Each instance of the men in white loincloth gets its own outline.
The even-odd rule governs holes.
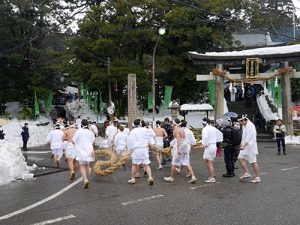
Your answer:
[[[247,179],[245,178],[250,178],[251,176],[247,167],[246,160],[251,164],[253,168],[256,175],[256,177],[250,182],[255,183],[260,183],[261,181],[258,164],[257,163],[257,155],[258,153],[257,142],[256,138],[257,134],[255,126],[247,117],[246,115],[242,115],[237,118],[237,119],[242,127],[243,132],[242,135],[242,139],[240,148],[240,152],[238,156],[239,161],[244,173],[240,178],[242,180]]]
[[[89,164],[91,162],[95,160],[93,145],[94,145],[95,137],[94,133],[88,128],[88,122],[85,118],[82,121],[82,128],[75,132],[73,139],[73,143],[75,144],[76,155],[77,153],[76,159],[79,163],[81,173],[84,180],[83,188],[88,188],[89,184],[88,178],[91,171]]]
[[[166,129],[161,128],[161,123],[160,121],[156,121],[156,127],[152,129],[155,133],[155,146],[160,149],[163,149],[164,145],[164,138],[166,138],[168,136],[165,130]],[[161,164],[162,162],[162,154],[160,153],[154,153],[156,154],[156,158],[158,165],[158,170],[161,170],[163,168]]]
[[[64,131],[64,136],[63,138],[66,142],[67,140],[66,155],[70,171],[70,180],[74,180],[75,178],[76,172],[78,168],[77,169],[76,155],[77,155],[76,152],[73,142],[73,138],[76,131],[77,131],[76,126],[74,121],[69,121],[69,128]]]
[[[93,122],[90,121],[89,124],[89,128],[94,134],[96,138],[98,135],[98,129],[96,125],[96,122],[95,121]]]
[[[212,183],[216,182],[215,178],[215,174],[213,164],[213,162],[216,156],[217,146],[216,147],[217,139],[217,133],[216,128],[210,125],[210,120],[207,118],[203,118],[202,122],[204,129],[203,127],[202,134],[202,145],[205,147],[203,157],[204,161],[209,173],[209,178],[204,182],[208,183]]]
[[[181,124],[179,119],[177,117],[173,122],[173,133],[175,141],[175,142],[172,153],[171,172],[170,176],[168,177],[164,177],[164,180],[168,182],[174,182],[174,175],[176,167],[176,166],[180,167],[183,166],[187,167],[188,170],[192,178],[189,181],[189,183],[195,183],[197,180],[195,176],[192,168],[190,164],[190,155],[191,145],[187,138],[186,137],[185,131],[180,127]]]
[[[109,148],[110,147],[112,147],[114,138],[117,133],[118,129],[117,131],[117,128],[111,120],[109,123],[109,126],[107,126],[105,134],[108,141]]]
[[[77,129],[80,129],[81,128],[81,124],[82,120],[80,116],[78,116],[76,120],[76,125]]]
[[[124,126],[120,126],[119,131],[116,135],[114,139],[114,143],[115,149],[117,155],[122,155],[122,153],[126,150],[127,146],[127,142],[128,136],[124,131]]]
[[[49,144],[52,151],[54,161],[55,161],[57,166],[58,168],[60,164],[60,160],[63,154],[63,139],[64,133],[60,128],[60,124],[56,124],[54,129],[50,131],[47,137],[46,143]]]
[[[131,156],[132,160],[132,165],[131,178],[128,182],[129,184],[133,184],[136,182],[135,177],[138,171],[139,165],[144,165],[144,167],[148,175],[148,181],[149,185],[153,185],[154,183],[151,172],[149,156],[149,144],[154,144],[154,140],[155,134],[151,130],[144,127],[140,127],[142,126],[141,121],[140,119],[135,119],[134,124],[135,128],[133,129],[128,137],[127,144],[128,150],[132,152]]]

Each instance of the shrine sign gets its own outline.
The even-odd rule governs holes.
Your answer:
[[[259,77],[259,62],[260,62],[259,58],[246,58],[246,79],[255,79]]]

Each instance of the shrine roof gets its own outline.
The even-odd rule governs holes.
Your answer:
[[[300,44],[296,45],[283,46],[275,47],[268,47],[252,49],[239,51],[217,52],[207,52],[203,54],[193,51],[188,53],[189,58],[193,61],[194,64],[221,64],[230,65],[245,64],[245,58],[261,58],[261,63],[266,64],[273,63],[294,62],[300,62]]]

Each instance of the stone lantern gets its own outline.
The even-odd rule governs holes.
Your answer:
[[[178,114],[180,107],[179,103],[175,100],[173,100],[170,104],[169,108],[171,109],[171,113],[172,117],[173,120],[178,117]]]

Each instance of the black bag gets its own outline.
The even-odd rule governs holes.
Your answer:
[[[241,144],[242,138],[242,134],[240,130],[235,128],[232,128],[231,130],[232,136],[232,140],[231,142],[233,146],[237,146]]]

